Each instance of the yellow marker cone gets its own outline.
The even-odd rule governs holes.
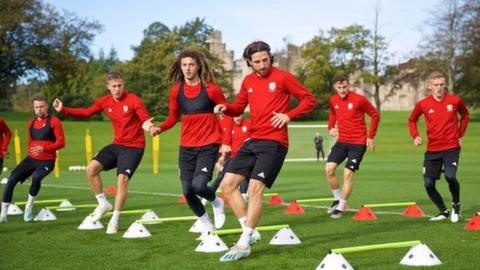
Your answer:
[[[21,154],[20,141],[20,137],[18,135],[18,131],[19,130],[15,129],[14,142],[15,153],[16,165],[18,165],[21,161]]]
[[[158,174],[159,172],[159,156],[160,140],[159,136],[154,136],[152,139],[152,155],[153,167],[152,165],[153,170],[153,174]]]
[[[92,158],[92,151],[93,153],[92,146],[92,137],[91,137],[89,129],[86,129],[85,142],[85,148],[86,160],[87,164],[89,163]]]

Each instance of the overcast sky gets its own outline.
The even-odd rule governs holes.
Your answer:
[[[153,22],[159,21],[170,27],[183,25],[196,17],[205,18],[206,23],[221,31],[228,50],[234,50],[236,58],[240,58],[243,48],[252,40],[263,40],[270,44],[274,50],[283,48],[284,38],[297,45],[303,44],[322,30],[326,31],[333,27],[343,27],[356,23],[372,29],[374,20],[374,10],[377,0],[338,0],[332,1],[322,0],[318,1],[298,0],[254,0],[231,1],[210,0],[196,1],[191,0],[175,1],[135,0],[45,0],[60,10],[67,10],[83,18],[98,20],[104,27],[104,31],[97,35],[92,45],[92,49],[96,54],[102,47],[107,53],[112,46],[118,51],[121,60],[127,60],[133,57],[132,45],[138,45],[142,39],[144,29]],[[415,51],[425,31],[424,25],[438,0],[384,0],[379,2],[381,7],[380,20],[380,32],[389,41],[389,51],[396,54],[392,62],[398,62]]]

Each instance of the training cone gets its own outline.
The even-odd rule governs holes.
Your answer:
[[[122,237],[131,239],[132,238],[142,238],[151,237],[151,235],[149,231],[147,230],[143,224],[138,222],[133,222],[135,223],[132,223]]]
[[[465,226],[464,229],[467,230],[480,230],[480,215],[474,215],[468,222]]]
[[[58,206],[62,208],[57,208],[56,211],[72,211],[76,210],[76,209],[71,202],[67,199],[63,200],[60,204],[60,205]]]
[[[179,204],[186,204],[187,202],[186,198],[183,194],[181,195],[180,195],[177,201]]]
[[[403,212],[402,215],[406,217],[424,217],[425,215],[425,214],[421,208],[416,204],[408,206],[407,206]]]
[[[373,221],[377,219],[377,218],[373,211],[367,207],[361,207],[358,211],[354,216],[353,219],[357,221]]]
[[[274,236],[269,243],[269,244],[274,245],[294,245],[301,244],[301,242],[299,239],[291,229],[287,227],[288,228],[283,228],[278,231]]]
[[[329,252],[325,257],[320,263],[315,270],[354,270],[354,269],[342,255],[334,252]]]
[[[197,219],[194,224],[190,227],[189,232],[196,233],[202,233],[204,231],[204,227],[202,223],[199,219]]]
[[[107,195],[116,195],[117,191],[116,187],[114,186],[110,186],[108,187],[104,190],[104,193]]]
[[[23,212],[15,203],[11,203],[13,204],[10,204],[7,212],[8,215],[19,215],[23,214]]]
[[[42,208],[41,210],[34,219],[34,221],[51,221],[56,220],[56,216],[47,208]]]
[[[148,211],[144,213],[140,219],[142,220],[146,220],[150,221],[154,220],[158,220],[159,218],[153,210],[148,210]]]
[[[208,234],[210,235],[205,236],[195,250],[197,252],[203,252],[210,253],[226,251],[228,250],[228,247],[218,235]]]
[[[0,184],[7,184],[8,180],[8,178],[3,178],[0,182]]]
[[[304,209],[300,206],[300,204],[295,201],[294,201],[289,204],[289,206],[284,210],[285,214],[301,214],[305,213]]]
[[[267,205],[280,205],[284,202],[281,196],[279,195],[274,195],[270,197],[267,203],[269,204]]]
[[[78,229],[81,230],[92,230],[101,229],[104,227],[100,221],[93,222],[92,220],[92,216],[90,215],[88,215],[82,222],[79,226]]]
[[[434,253],[424,244],[418,244],[410,249],[400,262],[400,264],[410,266],[431,266],[443,264]]]

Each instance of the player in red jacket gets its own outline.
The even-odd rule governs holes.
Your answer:
[[[207,185],[211,179],[219,151],[224,155],[225,148],[220,146],[222,142],[222,131],[213,109],[216,104],[227,102],[222,90],[214,81],[213,72],[208,65],[203,55],[199,52],[191,50],[184,50],[179,55],[169,71],[169,80],[177,82],[170,88],[169,101],[169,115],[158,127],[154,127],[152,123],[150,128],[152,135],[157,135],[173,127],[182,115],[182,123],[180,141],[179,158],[180,178],[184,195],[191,209],[199,219],[207,233],[215,228],[221,228],[225,222],[224,203],[222,199],[216,196],[215,191]],[[203,198],[211,202],[214,214],[214,227],[199,197]]]
[[[56,151],[64,147],[65,143],[63,128],[59,119],[55,116],[50,116],[48,112],[49,107],[45,98],[41,96],[37,96],[33,98],[33,107],[35,115],[33,119],[29,120],[27,125],[28,131],[28,154],[26,158],[20,162],[16,168],[12,171],[4,190],[0,216],[0,222],[7,222],[7,216],[8,208],[11,202],[15,186],[19,183],[23,183],[27,178],[31,176],[31,184],[24,213],[24,221],[28,222],[32,221],[33,217],[32,211],[35,198],[40,191],[42,179],[52,172],[54,168],[56,156]]]
[[[431,94],[418,102],[411,114],[408,121],[410,134],[414,141],[414,145],[418,146],[422,144],[422,140],[416,124],[422,113],[425,117],[427,138],[428,138],[427,150],[424,156],[424,164],[423,171],[425,188],[430,198],[441,212],[436,216],[431,218],[430,221],[437,221],[447,219],[450,213],[444,203],[442,197],[435,187],[435,181],[441,178],[442,166],[444,169],[444,176],[448,183],[452,198],[452,210],[450,218],[452,222],[458,222],[460,215],[460,186],[456,176],[459,160],[461,140],[465,133],[469,122],[469,112],[460,98],[456,96],[446,93],[445,86],[446,78],[441,72],[432,72],[429,77],[429,89]],[[460,123],[457,117],[460,116]]]
[[[331,207],[327,211],[331,218],[340,218],[343,214],[344,209],[353,187],[353,180],[354,172],[358,170],[367,146],[372,150],[376,149],[374,140],[379,122],[380,117],[377,111],[365,97],[350,90],[350,88],[347,76],[341,74],[334,77],[334,88],[336,93],[330,98],[330,109],[328,126],[329,134],[334,137],[338,137],[336,142],[328,156],[325,169],[327,181],[334,196],[334,200]],[[337,167],[341,163],[346,160],[343,178],[343,186],[340,191],[340,185],[335,173]],[[369,115],[371,119],[370,128],[368,134],[365,122],[365,114]]]
[[[128,183],[140,163],[143,156],[145,145],[144,131],[141,125],[151,118],[150,117],[141,99],[131,92],[124,89],[124,77],[118,72],[110,72],[105,75],[107,83],[106,87],[111,93],[95,100],[93,104],[87,108],[73,108],[65,107],[59,99],[55,100],[53,106],[55,110],[65,115],[76,117],[90,117],[98,113],[103,112],[111,121],[114,131],[114,138],[112,143],[100,150],[88,164],[86,170],[88,180],[91,188],[94,193],[99,204],[92,214],[92,220],[97,221],[107,212],[112,210],[112,206],[108,201],[103,192],[102,181],[100,175],[100,171],[107,171],[117,167],[117,189],[113,214],[108,224],[106,234],[113,234],[117,233],[120,214],[128,195]]]
[[[8,153],[8,146],[11,139],[12,134],[8,126],[3,118],[0,118],[0,175],[3,171],[3,162]]]
[[[251,67],[253,72],[245,77],[240,90],[233,104],[220,104],[215,107],[215,113],[233,116],[242,115],[247,104],[250,108],[251,126],[251,139],[245,142],[237,154],[232,160],[222,181],[221,187],[234,212],[243,228],[243,232],[238,242],[226,254],[221,257],[219,261],[232,261],[242,259],[250,254],[250,242],[255,232],[255,227],[261,216],[263,194],[265,187],[271,188],[283,164],[288,148],[288,133],[287,124],[290,120],[308,113],[315,107],[315,98],[292,74],[272,66],[274,58],[270,53],[270,46],[266,43],[259,40],[250,44],[245,48],[243,57],[247,65]],[[238,189],[239,184],[247,178],[250,178],[248,190],[249,197],[248,208]],[[292,95],[300,102],[295,108],[289,108],[290,99]]]

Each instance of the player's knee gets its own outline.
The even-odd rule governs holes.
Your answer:
[[[88,177],[98,176],[99,172],[99,171],[96,165],[94,165],[91,163],[89,163],[86,168],[86,173]]]
[[[207,187],[208,180],[209,180],[207,176],[203,175],[198,175],[197,177],[196,175],[192,182],[192,187],[195,192],[196,193],[200,193],[205,191]]]
[[[427,177],[424,177],[424,185],[427,190],[435,190],[435,180],[431,178]]]
[[[325,172],[327,176],[333,176],[335,175],[335,171],[336,167],[331,165],[327,164],[325,168]]]

